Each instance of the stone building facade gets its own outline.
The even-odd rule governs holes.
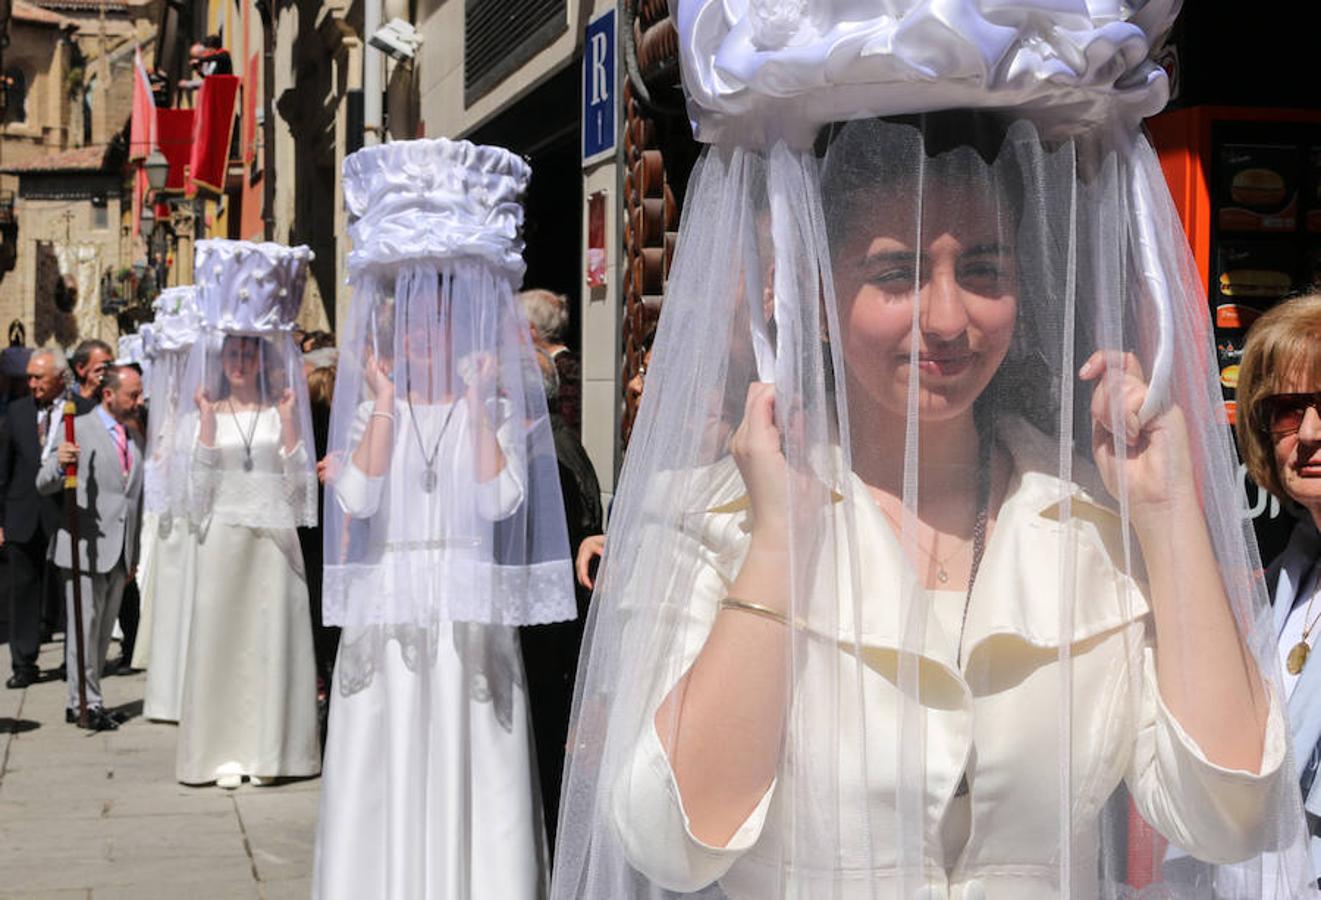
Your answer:
[[[119,334],[116,319],[101,313],[102,286],[131,270],[132,262],[146,253],[128,234],[123,140],[131,111],[134,51],[141,46],[149,53],[161,0],[12,0],[7,21],[0,23],[8,38],[1,65],[5,79],[5,105],[0,127],[0,326],[20,325],[29,346],[51,342],[67,345],[87,336],[113,340]]]

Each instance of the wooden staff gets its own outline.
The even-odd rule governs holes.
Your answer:
[[[75,632],[79,702],[78,726],[85,728],[88,724],[86,673],[86,654],[81,584],[80,543],[77,496],[78,479],[77,474],[78,464],[76,459],[65,466],[64,481],[64,490],[68,529],[71,537],[71,554],[73,597],[73,623]],[[66,396],[63,409],[64,441],[76,445],[75,421],[76,407],[71,393]]]

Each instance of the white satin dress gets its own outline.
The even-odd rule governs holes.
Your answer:
[[[316,849],[313,897],[322,900],[480,900],[530,900],[546,895],[547,860],[522,661],[516,627],[436,620],[431,624],[376,624],[343,629],[334,677]],[[459,403],[447,427],[450,404],[413,406],[422,441],[429,449],[439,443],[437,502],[427,505],[422,489],[408,491],[411,513],[426,505],[423,520],[390,513],[390,474],[373,480],[349,463],[336,482],[336,496],[347,514],[372,521],[371,541],[382,549],[381,578],[436,575],[434,564],[429,569],[424,546],[454,545],[444,499],[464,491],[495,520],[507,516],[522,503],[524,490],[518,465],[506,465],[500,475],[483,485],[472,482],[466,405]],[[390,472],[422,473],[420,443],[411,435],[408,408],[398,405]],[[510,431],[502,427],[498,438],[509,458]]]
[[[1157,685],[1146,595],[1112,558],[1121,520],[1106,504],[1093,469],[1080,459],[1074,461],[1073,518],[1064,524],[1056,514],[1063,487],[1053,473],[1055,444],[1019,420],[1002,424],[1003,443],[1013,456],[1015,471],[988,543],[962,629],[964,598],[957,592],[932,592],[922,658],[927,741],[925,803],[928,860],[920,896],[929,900],[1050,900],[1061,897],[1057,782],[1041,775],[1061,766],[1057,715],[1060,678],[1058,583],[1039,574],[1057,571],[1066,535],[1076,535],[1076,603],[1072,641],[1074,731],[1071,763],[1078,789],[1072,800],[1071,898],[1110,897],[1120,886],[1103,882],[1097,861],[1103,807],[1122,781],[1145,819],[1201,859],[1225,864],[1253,857],[1279,794],[1287,741],[1281,705],[1272,701],[1259,771],[1228,770],[1211,762],[1164,704]],[[655,696],[636,697],[646,714],[629,762],[613,779],[609,814],[630,863],[655,883],[678,892],[696,892],[718,882],[722,897],[743,900],[780,896],[786,847],[803,854],[794,876],[806,897],[840,900],[900,900],[905,874],[897,865],[899,839],[885,829],[852,832],[842,847],[835,822],[894,822],[899,762],[878,730],[865,761],[838,752],[830,703],[805,704],[804,732],[818,740],[813,759],[840,759],[840,770],[801,788],[825,799],[799,835],[787,831],[781,805],[794,799],[775,781],[725,846],[710,846],[692,832],[671,765],[653,724],[654,712],[673,685],[660,684]],[[742,564],[749,538],[746,507],[730,505],[745,492],[735,464],[727,459],[709,468],[710,494],[685,530],[686,546],[704,562],[689,606],[682,608],[680,673],[687,670],[704,645],[723,597]],[[809,657],[806,666],[838,670],[817,683],[849,684],[852,648],[859,642],[875,660],[903,644],[896,605],[868,601],[859,612],[860,632],[843,625],[836,650]],[[857,509],[861,598],[870,599],[866,586],[891,584],[905,561],[893,530],[875,503]],[[860,680],[875,722],[894,722],[902,696],[879,664]],[[841,554],[834,584],[846,584],[852,561]],[[855,622],[849,593],[837,622]],[[806,627],[825,635],[833,625],[809,622]],[[955,795],[966,770],[971,793]],[[1028,673],[1019,678],[996,680],[1002,671]],[[964,631],[964,655],[957,657],[959,631]],[[646,598],[642,586],[628,596]]]
[[[268,406],[250,426],[247,414],[217,416],[216,447],[196,447],[192,474],[195,493],[210,498],[210,512],[197,527],[196,587],[185,655],[176,764],[176,779],[187,784],[213,783],[224,766],[249,777],[305,777],[320,773],[314,656],[307,585],[301,550],[293,523],[304,486],[297,473],[306,472],[306,451],[301,443],[287,456],[281,451],[279,412]],[[253,472],[244,471],[244,431],[251,429]],[[259,514],[263,522],[257,527],[234,523]],[[283,496],[268,489],[271,484],[289,485]],[[275,524],[287,518],[287,528]]]
[[[190,637],[196,579],[197,533],[186,518],[168,514],[162,515],[151,514],[144,518],[144,534],[150,534],[152,550],[139,575],[143,608],[138,646],[143,649],[142,667],[147,669],[143,714],[148,719],[171,722],[179,721],[187,650]],[[139,665],[137,649],[133,664]]]

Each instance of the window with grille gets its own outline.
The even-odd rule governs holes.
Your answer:
[[[464,43],[464,71],[465,105],[470,105],[515,71],[567,30],[568,25],[565,0],[465,0]]]

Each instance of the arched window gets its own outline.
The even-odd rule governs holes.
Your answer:
[[[3,86],[6,94],[4,112],[4,122],[23,123],[27,118],[26,106],[28,97],[29,81],[27,76],[23,69],[17,66],[10,66],[5,69]]]

